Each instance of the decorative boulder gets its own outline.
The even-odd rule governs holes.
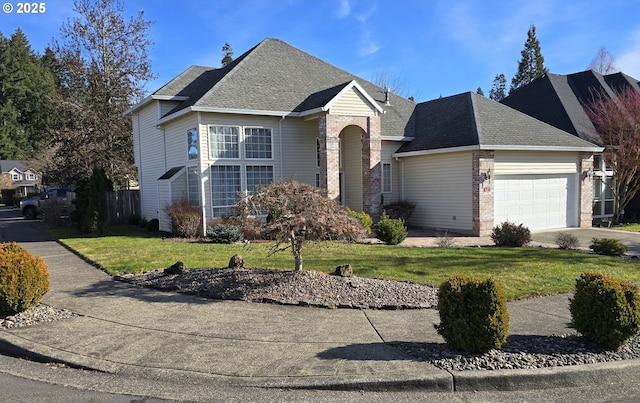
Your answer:
[[[228,265],[228,268],[243,268],[245,267],[245,263],[243,257],[240,255],[236,254],[231,257],[231,258]]]
[[[343,277],[351,277],[353,276],[353,272],[352,268],[350,264],[346,264],[348,265],[344,265],[336,267],[335,271],[335,275],[337,275]]]
[[[177,261],[177,262],[168,268],[164,269],[163,273],[166,275],[174,275],[183,273],[184,269],[184,263],[180,261]]]

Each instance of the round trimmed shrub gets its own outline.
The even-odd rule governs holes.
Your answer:
[[[637,286],[625,281],[620,281],[596,272],[585,272],[577,279],[574,296],[570,300],[570,310],[574,327],[585,339],[608,347],[617,350],[624,346],[629,339],[640,331],[640,294]]]
[[[556,235],[555,239],[555,243],[557,244],[560,249],[567,250],[572,250],[576,249],[579,245],[579,241],[577,237],[572,234],[565,232],[561,232]]]
[[[374,225],[374,230],[376,238],[388,245],[396,245],[402,242],[407,236],[408,232],[403,220],[399,219],[391,219],[384,212],[379,222]]]
[[[522,224],[516,225],[513,223],[506,221],[500,224],[502,225],[494,227],[491,237],[496,246],[509,247],[520,247],[531,241],[531,237],[530,230]]]
[[[492,278],[483,280],[462,275],[457,275],[450,278],[439,287],[437,307],[441,321],[440,325],[434,325],[437,331],[445,340],[450,347],[474,353],[484,353],[502,346],[508,337],[509,327],[509,317],[506,304],[506,298],[502,290]]]
[[[620,256],[624,254],[627,250],[626,246],[621,243],[617,239],[607,238],[593,238],[590,247],[595,253],[603,255],[612,256]]]
[[[38,304],[49,290],[50,278],[47,266],[41,258],[32,255],[16,243],[0,243],[0,314],[8,315],[20,312]]]
[[[229,244],[241,241],[243,238],[241,229],[239,226],[231,224],[217,224],[212,227],[210,225],[207,229],[207,237],[211,239],[215,243],[225,244]]]

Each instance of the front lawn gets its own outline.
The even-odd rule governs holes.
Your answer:
[[[503,288],[508,300],[573,291],[576,278],[586,270],[598,271],[623,280],[640,281],[640,262],[577,252],[539,248],[424,248],[361,244],[325,244],[307,245],[303,250],[304,269],[331,272],[339,265],[351,264],[356,276],[407,281],[437,286],[451,275],[460,274],[483,277],[493,276]],[[232,254],[242,254],[248,266],[293,270],[293,257],[289,251],[281,252],[268,258],[267,252],[272,243],[259,243],[226,245],[206,243],[192,243],[163,239],[132,227],[116,226],[110,228],[106,237],[83,237],[70,230],[52,230],[51,234],[73,250],[104,267],[111,275],[164,269],[179,260],[188,268],[215,268],[226,267]]]
[[[624,225],[616,226],[615,229],[617,230],[621,230],[635,232],[640,232],[640,224],[626,224],[628,225]]]

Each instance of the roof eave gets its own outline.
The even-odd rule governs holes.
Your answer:
[[[185,96],[178,96],[156,95],[150,95],[142,100],[137,104],[132,106],[124,112],[124,116],[130,115],[148,104],[154,100],[169,101],[178,101],[180,102],[185,101],[189,98]]]
[[[480,150],[518,151],[529,151],[578,152],[599,153],[603,152],[604,148],[596,146],[568,146],[564,147],[550,146],[524,145],[473,145],[469,146],[452,147],[435,149],[413,151],[407,152],[393,153],[392,157],[396,158],[438,154],[457,152]]]

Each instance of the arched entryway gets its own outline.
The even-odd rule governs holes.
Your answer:
[[[363,211],[363,192],[362,169],[362,144],[363,132],[361,128],[357,126],[351,125],[343,129],[339,135],[340,159],[340,201],[342,205],[348,207],[353,210],[359,212]]]

